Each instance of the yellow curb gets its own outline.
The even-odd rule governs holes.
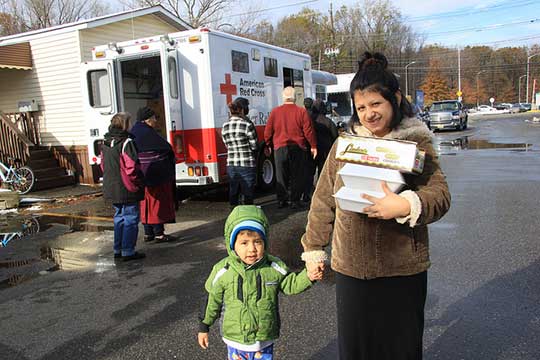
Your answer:
[[[88,220],[93,220],[109,222],[113,222],[112,218],[105,217],[91,216],[85,216],[75,215],[63,214],[44,212],[40,212],[39,215],[49,216],[56,217],[70,218]]]

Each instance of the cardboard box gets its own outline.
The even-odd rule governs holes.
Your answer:
[[[368,206],[372,204],[371,202],[361,196],[366,194],[380,198],[382,198],[386,195],[382,192],[366,191],[344,187],[342,187],[337,193],[333,195],[336,199],[340,208],[343,210],[355,212],[360,213],[364,213],[363,209]]]
[[[336,158],[337,160],[352,163],[397,170],[410,173],[422,173],[425,157],[425,152],[417,149],[417,143],[410,141],[397,140],[369,137],[364,137],[347,134],[343,134],[338,139]]]
[[[346,163],[338,173],[344,181],[346,187],[352,189],[356,189],[365,191],[382,192],[382,181],[386,181],[388,186],[393,192],[397,192],[405,183],[402,175],[400,171],[356,164]]]

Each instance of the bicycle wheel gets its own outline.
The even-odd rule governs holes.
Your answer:
[[[15,170],[15,176],[13,184],[14,188],[22,194],[25,194],[31,191],[35,181],[35,177],[33,171],[28,167],[24,166]]]

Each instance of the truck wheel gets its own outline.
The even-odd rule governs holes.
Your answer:
[[[264,151],[262,151],[259,156],[258,160],[257,173],[257,183],[258,187],[262,190],[269,190],[273,189],[275,183],[276,177],[276,172],[273,154],[269,156],[265,155]]]

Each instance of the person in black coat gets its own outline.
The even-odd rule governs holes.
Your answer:
[[[175,170],[176,162],[175,155],[171,146],[155,129],[157,125],[156,113],[148,107],[138,109],[137,116],[137,121],[131,129],[138,151],[144,178],[145,187],[144,198],[140,203],[141,221],[144,227],[144,241],[166,242],[174,239],[169,235],[164,234],[164,223],[175,223],[176,213],[176,183]]]
[[[310,98],[306,98],[304,101],[304,105],[311,119],[316,134],[317,144],[317,155],[314,160],[309,159],[305,166],[305,186],[302,198],[306,202],[310,201],[313,189],[315,172],[320,174],[329,152],[334,142],[338,136],[338,131],[336,126],[333,121],[326,116],[326,105],[322,100],[318,99],[314,100]]]
[[[131,115],[128,113],[118,113],[112,117],[109,131],[104,137],[104,143],[102,149],[103,179],[103,190],[104,198],[112,202],[115,210],[114,219],[114,258],[126,261],[144,258],[146,254],[135,251],[138,234],[138,226],[140,218],[139,207],[139,202],[144,196],[144,191],[142,187],[136,192],[130,192],[123,183],[120,164],[120,158],[123,148],[125,154],[131,158],[135,163],[138,162],[137,149],[135,143],[131,140],[131,136],[127,130],[130,125]],[[142,184],[142,172],[139,180]]]

